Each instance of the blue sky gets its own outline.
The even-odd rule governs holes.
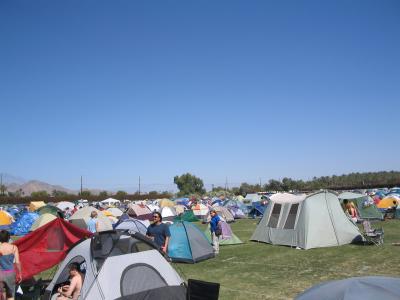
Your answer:
[[[238,185],[242,182],[255,183],[286,177],[305,179],[317,176],[369,171],[399,170],[400,52],[400,1],[102,1],[0,1],[0,90],[2,134],[0,153],[0,171],[30,179],[36,179],[73,188],[79,188],[81,174],[88,188],[95,188],[136,190],[139,175],[144,185],[165,187],[173,184],[173,176],[189,172],[199,177],[207,184],[224,185],[227,177],[229,185]]]

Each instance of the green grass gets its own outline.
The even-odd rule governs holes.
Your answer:
[[[175,268],[186,280],[190,278],[220,283],[220,299],[293,299],[296,295],[315,284],[323,281],[347,278],[347,277],[377,275],[400,276],[400,269],[396,266],[400,264],[399,246],[393,246],[391,242],[400,242],[400,221],[396,220],[385,221],[374,225],[385,228],[385,244],[381,246],[346,245],[338,247],[334,247],[304,250],[297,250],[293,248],[248,241],[257,225],[257,220],[239,220],[231,225],[233,232],[245,243],[241,245],[221,246],[219,257],[195,264],[174,264]],[[204,230],[205,225],[198,225]]]

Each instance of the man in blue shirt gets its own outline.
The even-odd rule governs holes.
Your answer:
[[[210,224],[210,229],[212,237],[212,240],[214,252],[215,254],[219,254],[219,236],[222,234],[220,224],[221,220],[217,213],[214,209],[211,209],[210,212],[211,219]]]
[[[153,215],[153,223],[148,227],[146,235],[152,239],[160,248],[164,253],[167,253],[169,240],[171,235],[169,229],[168,225],[162,223],[162,217],[160,213],[158,212],[154,212]]]

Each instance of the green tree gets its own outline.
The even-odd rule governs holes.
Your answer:
[[[126,198],[127,194],[127,192],[120,190],[118,192],[117,190],[116,196],[115,194],[116,198],[122,199]]]
[[[52,196],[57,197],[64,197],[68,195],[68,193],[64,191],[54,190],[52,192]]]
[[[108,197],[108,192],[106,191],[102,191],[99,193],[99,197],[104,198]]]
[[[187,173],[180,176],[175,176],[174,178],[174,182],[177,186],[179,190],[178,194],[179,198],[181,196],[186,196],[192,194],[199,194],[201,195],[205,193],[204,185],[203,181],[199,178],[189,173]]]
[[[48,192],[44,190],[40,190],[42,191],[33,192],[31,193],[31,197],[36,198],[44,198],[49,196]]]
[[[3,184],[1,184],[0,187],[0,196],[5,196],[5,192],[7,191],[7,187]]]
[[[86,190],[82,191],[82,193],[79,193],[79,195],[82,199],[85,198],[89,198],[92,194],[89,190]]]

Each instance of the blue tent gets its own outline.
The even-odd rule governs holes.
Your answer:
[[[181,262],[194,263],[214,257],[214,253],[211,245],[205,235],[197,226],[192,223],[184,221],[179,221],[169,226],[169,228],[171,235],[170,241],[168,247],[168,254],[172,261],[177,262]]]
[[[34,212],[27,212],[22,215],[21,215],[19,219],[11,225],[10,232],[11,235],[16,235],[18,236],[25,235],[29,232],[32,225],[39,217],[39,214],[38,214]]]
[[[254,205],[249,212],[249,216],[254,218],[257,217],[262,217],[264,213],[266,206],[260,205]]]

